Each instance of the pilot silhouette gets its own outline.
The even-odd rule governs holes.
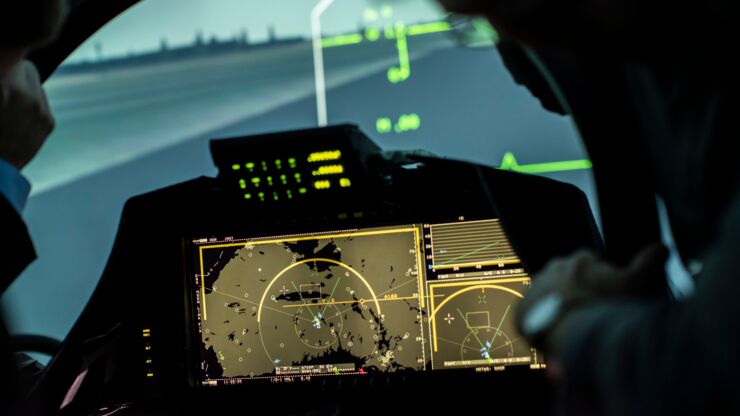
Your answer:
[[[35,156],[54,127],[54,122],[35,66],[24,59],[28,52],[53,38],[61,25],[64,13],[64,4],[59,0],[43,1],[16,1],[4,2],[0,9],[0,295],[35,258],[35,251],[26,227],[20,215],[30,191],[30,185],[20,172]],[[24,383],[20,383],[7,331],[0,315],[0,409],[1,414],[28,413],[29,409],[17,401],[23,396]]]
[[[517,310],[520,330],[551,356],[552,374],[563,386],[563,411],[567,414],[703,414],[720,409],[733,414],[740,412],[740,386],[734,373],[740,368],[736,352],[740,346],[740,312],[735,298],[739,292],[737,249],[740,245],[740,141],[737,121],[738,71],[736,60],[728,53],[738,42],[738,27],[734,22],[740,12],[737,2],[718,0],[688,4],[648,1],[440,0],[450,11],[486,15],[502,34],[521,43],[527,50],[547,54],[575,66],[586,64],[592,77],[601,77],[597,87],[623,84],[623,113],[604,118],[600,132],[622,128],[629,112],[636,118],[634,137],[622,137],[605,144],[605,136],[594,133],[592,116],[583,137],[594,164],[606,182],[626,184],[623,193],[606,205],[602,197],[601,211],[629,226],[638,189],[663,199],[680,257],[697,282],[693,296],[679,301],[656,289],[667,253],[662,247],[624,239],[632,254],[606,260],[586,251],[553,262],[536,276],[532,289]],[[591,151],[609,147],[628,155],[632,143],[645,149],[645,165],[609,163],[610,154]],[[564,91],[574,106],[588,91]],[[566,71],[560,80],[571,86],[580,74]],[[608,106],[612,96],[596,96],[593,104]],[[693,34],[680,42],[676,40],[690,26]],[[610,229],[606,234],[607,252],[616,247],[609,242]],[[601,186],[600,193],[615,195],[614,190]],[[608,77],[592,70],[597,67],[609,73]],[[624,178],[636,172],[632,183]],[[572,112],[577,121],[582,114]]]

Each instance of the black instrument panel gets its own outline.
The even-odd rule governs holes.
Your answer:
[[[575,187],[552,180],[418,154],[384,153],[352,125],[213,142],[212,153],[221,173],[218,178],[201,178],[133,198],[126,205],[117,239],[102,281],[61,356],[83,352],[76,362],[86,362],[90,373],[106,379],[104,396],[185,410],[229,411],[245,406],[244,397],[291,397],[281,401],[249,400],[249,410],[297,413],[335,403],[347,410],[367,395],[401,399],[410,410],[457,411],[467,407],[462,401],[404,400],[429,396],[429,392],[485,396],[491,390],[522,409],[546,409],[549,392],[542,357],[515,333],[513,311],[539,269],[551,258],[583,248],[601,251],[601,243],[586,197]],[[79,369],[52,365],[50,379],[71,379]],[[109,369],[109,348],[116,351],[115,370]],[[91,350],[90,338],[102,345]],[[291,183],[299,172],[302,183]]]

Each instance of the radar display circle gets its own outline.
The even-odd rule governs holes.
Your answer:
[[[295,262],[278,273],[272,280],[263,293],[257,313],[260,339],[266,354],[276,367],[282,366],[322,364],[322,354],[316,355],[316,350],[325,350],[326,354],[346,353],[355,356],[373,356],[377,354],[382,318],[382,310],[374,291],[365,278],[351,266],[336,260],[324,258],[313,258]],[[294,330],[288,330],[287,326],[292,326]]]

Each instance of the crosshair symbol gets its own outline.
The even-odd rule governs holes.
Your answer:
[[[278,291],[284,296],[290,291],[286,289],[285,285],[283,285],[281,290]]]

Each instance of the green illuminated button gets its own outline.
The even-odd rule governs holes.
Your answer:
[[[300,188],[299,191],[300,194],[305,194],[307,193],[307,189],[305,188]]]
[[[239,183],[241,189],[246,189],[247,185],[246,180],[240,178]]]
[[[252,199],[252,195],[249,193],[245,194],[244,193],[244,198],[248,200]]]
[[[234,171],[238,171],[240,169],[240,165],[238,164],[234,164],[233,166],[232,164],[232,168]]]
[[[254,171],[255,164],[251,162],[245,164],[246,168],[250,171],[250,173]]]

